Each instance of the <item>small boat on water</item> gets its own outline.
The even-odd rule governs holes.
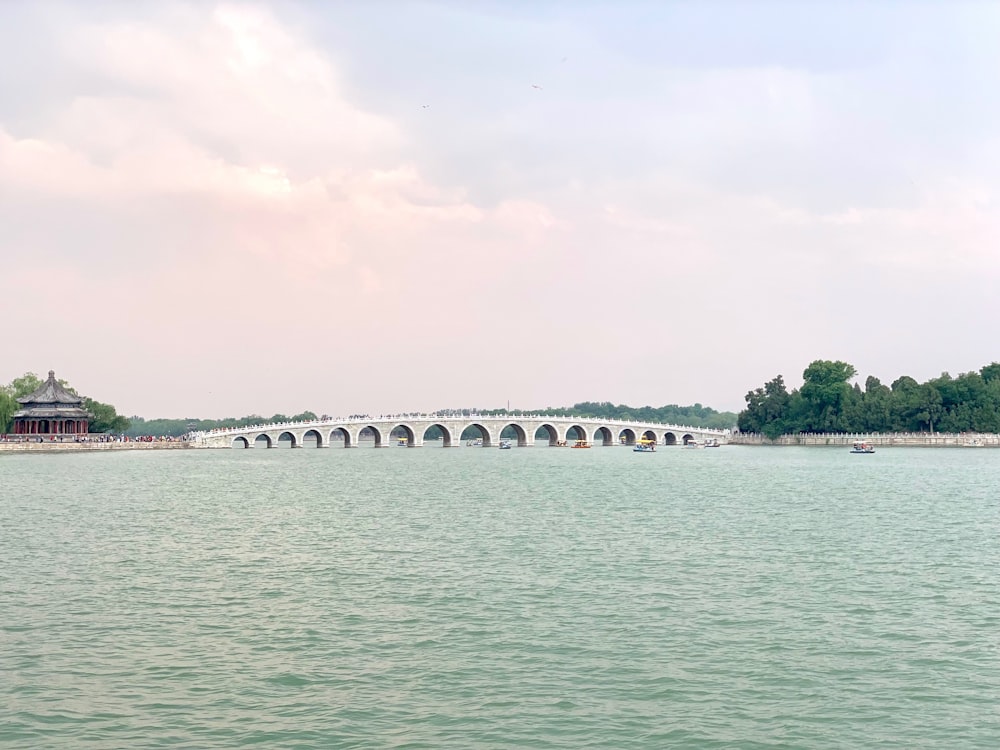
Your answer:
[[[504,439],[500,439],[498,448],[502,450],[507,449],[512,449],[511,441]]]
[[[853,446],[850,453],[855,454],[871,454],[875,453],[875,449],[873,445],[865,441],[859,441],[854,441]]]
[[[466,445],[472,447],[482,447],[483,443],[482,438],[475,438],[477,439],[467,441]]]
[[[721,443],[719,442],[717,438],[707,438],[704,442],[704,448],[716,448],[721,447]]]
[[[636,441],[635,445],[633,448],[633,452],[648,453],[655,452],[656,441],[644,438],[643,438]]]
[[[963,443],[963,447],[985,447],[985,443],[981,439],[977,438],[973,438]]]
[[[406,438],[399,438],[397,441],[397,446],[400,447],[407,447],[408,445],[408,439]]]
[[[575,444],[571,447],[576,449],[585,448],[590,448],[591,446],[589,442],[585,440],[577,440]]]

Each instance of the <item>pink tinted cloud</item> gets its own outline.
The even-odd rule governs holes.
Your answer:
[[[761,69],[670,75],[676,108],[608,122],[607,142],[616,150],[629,137],[679,145],[677,165],[650,160],[648,174],[613,173],[597,180],[568,180],[571,190],[505,191],[490,203],[475,200],[478,175],[472,163],[452,185],[435,181],[422,144],[403,124],[354,103],[329,56],[259,7],[162,6],[144,21],[88,23],[65,29],[55,53],[107,84],[51,106],[28,127],[0,124],[0,190],[7,271],[23,281],[10,287],[3,304],[31,318],[9,334],[23,360],[14,370],[77,367],[74,384],[91,377],[94,392],[148,416],[179,413],[190,404],[203,414],[336,407],[320,373],[335,373],[345,410],[385,410],[481,403],[505,390],[534,406],[592,398],[647,402],[711,400],[710,392],[739,395],[758,381],[735,370],[732,360],[756,359],[768,377],[779,354],[800,367],[818,352],[812,333],[829,326],[835,291],[824,279],[846,263],[932,275],[960,264],[996,275],[1000,261],[988,242],[997,232],[990,190],[972,190],[961,179],[895,207],[850,206],[839,212],[813,211],[766,191],[739,191],[722,178],[695,174],[714,157],[777,140],[809,146],[828,107],[817,107],[816,81],[806,73]],[[797,312],[746,332],[741,310],[781,303]],[[141,383],[113,357],[120,352],[153,374]],[[574,124],[557,134],[580,138],[582,160],[591,135]],[[202,381],[230,384],[207,400]],[[198,371],[195,377],[171,377],[178,363]],[[411,378],[393,376],[409,357]],[[747,114],[762,101],[767,105],[759,121]],[[494,144],[484,138],[478,151],[489,157]],[[657,377],[622,377],[639,369]],[[87,314],[66,316],[66,304]]]
[[[405,137],[393,123],[355,107],[342,95],[333,66],[262,11],[228,7],[210,12],[197,8],[168,11],[154,22],[84,26],[66,39],[70,56],[93,72],[143,93],[75,97],[33,133],[19,136],[0,126],[0,191],[15,196],[21,225],[12,270],[23,278],[45,281],[15,286],[5,302],[13,309],[31,309],[39,298],[114,309],[127,297],[129,314],[99,321],[104,337],[140,351],[139,359],[198,355],[209,369],[224,374],[234,357],[220,355],[220,340],[231,350],[306,346],[321,337],[342,348],[360,347],[377,330],[388,339],[413,335],[403,313],[422,303],[411,296],[427,281],[456,287],[447,314],[475,299],[474,285],[462,288],[462,281],[490,271],[494,237],[526,236],[502,256],[510,260],[556,223],[548,209],[529,200],[507,201],[492,209],[471,204],[463,189],[430,184],[405,154]],[[25,355],[32,361],[52,359],[49,350],[77,351],[73,344],[89,327],[82,319],[61,325],[58,305],[42,316],[57,334],[40,347],[37,337],[24,336]],[[27,226],[40,212],[61,217],[58,221]],[[377,328],[385,319],[396,321],[392,328]],[[166,402],[145,407],[170,410]]]

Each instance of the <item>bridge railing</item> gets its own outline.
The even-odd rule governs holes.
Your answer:
[[[519,414],[493,415],[475,414],[444,417],[440,415],[424,414],[394,414],[375,417],[318,419],[299,422],[268,423],[255,425],[221,428],[191,433],[195,439],[213,436],[221,436],[258,431],[262,432],[283,429],[307,429],[315,427],[334,427],[338,425],[360,425],[390,421],[402,423],[409,421],[423,421],[442,422],[475,420],[548,421],[573,421],[623,426],[631,428],[665,430],[683,432],[696,432],[723,435],[728,434],[726,430],[685,425],[677,425],[629,420],[549,415],[523,415]]]

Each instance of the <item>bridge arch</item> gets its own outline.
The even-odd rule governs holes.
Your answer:
[[[624,445],[634,446],[636,442],[636,432],[629,428],[624,428],[619,434],[619,442],[626,444]]]
[[[600,426],[595,429],[593,439],[595,443],[600,439],[602,446],[608,446],[613,445],[614,437],[610,429],[605,426]]]
[[[605,444],[619,442],[631,444],[643,436],[665,445],[689,444],[710,435],[726,440],[725,431],[680,427],[676,425],[555,416],[523,417],[513,415],[491,416],[472,414],[466,416],[399,414],[394,419],[405,418],[406,422],[397,422],[393,419],[365,417],[345,420],[330,418],[294,424],[255,425],[251,427],[195,433],[193,441],[198,447],[228,448],[243,445],[265,448],[313,446],[329,447],[332,443],[356,448],[363,430],[365,440],[360,444],[382,447],[390,443],[390,430],[395,429],[398,436],[406,434],[408,443],[415,446],[424,444],[428,430],[442,436],[444,444],[454,446],[462,443],[461,428],[469,428],[468,436],[481,438],[486,445],[495,446],[501,432],[512,442],[516,433],[518,445],[548,444],[555,445],[573,439],[591,439],[597,444]]]
[[[370,424],[368,424],[361,427],[358,434],[365,430],[369,430],[374,436],[374,447],[378,448],[384,446],[385,444],[382,433],[378,428]],[[360,436],[359,438],[359,444],[360,442]]]
[[[504,431],[510,428],[515,432],[516,440],[516,445],[519,447],[526,447],[528,444],[528,436],[523,426],[515,422],[511,422],[501,426],[498,432],[498,439],[502,439]]]
[[[403,423],[400,423],[393,426],[388,430],[387,434],[391,441],[393,440],[392,436],[394,432],[403,431],[407,443],[406,447],[414,447],[416,438],[414,430],[407,424]]]
[[[467,430],[473,429],[479,432],[482,440],[483,447],[491,447],[493,442],[491,432],[487,427],[482,424],[477,422],[473,422],[465,425],[459,432],[460,437],[465,434]]]
[[[235,448],[240,447],[243,449],[249,449],[251,446],[249,442],[246,437],[242,436],[236,436],[232,442],[232,447]]]
[[[308,429],[302,436],[302,443],[304,447],[307,441],[311,437],[315,439],[315,448],[321,448],[325,447],[323,436],[317,429]]]
[[[436,427],[441,433],[442,437],[442,447],[452,447],[457,446],[458,442],[457,436],[453,435],[452,430],[440,423],[434,423],[424,428],[420,438],[422,443],[426,443],[428,439],[426,435],[429,430]]]
[[[352,437],[349,430],[343,427],[338,427],[330,431],[327,440],[327,444],[332,446],[336,442],[343,442],[345,448],[352,447]]]
[[[556,429],[553,425],[547,423],[543,423],[536,428],[534,436],[536,442],[539,438],[539,433],[543,434],[542,440],[547,440],[547,444],[550,446],[556,446],[560,440],[558,431]]]

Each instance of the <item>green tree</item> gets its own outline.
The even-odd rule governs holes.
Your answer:
[[[846,392],[837,421],[839,431],[847,432],[860,432],[865,430],[864,394],[857,383]]]
[[[784,433],[788,428],[788,412],[791,399],[783,380],[783,376],[779,375],[765,384],[764,389],[765,399],[763,405],[763,414],[764,422],[763,431],[765,435],[772,439]]]
[[[995,362],[983,367],[980,372],[981,376],[985,382],[989,383],[995,381],[1000,380],[1000,363]]]
[[[731,428],[737,421],[737,414],[730,412],[720,412],[697,403],[691,406],[679,406],[675,404],[658,407],[649,406],[633,407],[623,404],[615,405],[610,402],[580,402],[569,408],[559,407],[549,407],[539,410],[512,410],[516,413],[525,415],[538,414],[547,414],[555,416],[573,416],[605,419],[638,420],[723,429]],[[467,415],[472,412],[495,416],[500,416],[508,413],[507,409],[474,410],[464,409],[443,409],[435,412],[442,416],[461,413]]]
[[[920,425],[919,415],[921,410],[922,401],[919,392],[920,384],[910,376],[902,376],[894,381],[891,386],[892,431],[919,431]]]
[[[805,370],[803,388],[784,394],[784,384],[778,379],[746,394],[747,407],[738,417],[741,431],[761,431],[767,435],[808,431],[852,432],[869,431],[923,431],[956,432],[969,431],[1000,432],[1000,363],[993,363],[976,372],[968,372],[952,378],[947,372],[922,384],[908,376],[900,376],[888,388],[872,375],[866,379],[864,390],[847,382],[856,375],[853,366],[843,362],[816,360]]]
[[[10,432],[13,426],[13,414],[21,408],[17,399],[28,395],[40,388],[44,382],[34,373],[29,372],[19,377],[14,379],[6,386],[0,387],[0,434],[5,434]]]
[[[10,384],[0,389],[0,426],[4,432],[9,432],[12,420],[11,416],[21,406],[15,400],[29,395],[40,388],[46,382],[34,373],[29,372],[12,380]],[[122,432],[128,429],[130,420],[118,414],[113,406],[84,397],[81,406],[93,416],[89,424],[89,432]],[[59,379],[59,383],[70,392],[79,395],[66,381]]]
[[[941,408],[943,412],[937,419],[937,430],[943,432],[959,432],[982,429],[978,424],[989,407],[991,399],[988,384],[979,372],[967,372],[952,378],[946,373],[928,383],[937,389],[941,398]]]
[[[882,384],[877,377],[870,376],[866,379],[864,393],[862,399],[862,424],[861,431],[881,432],[892,430],[892,411],[891,404],[892,392],[889,387]]]
[[[977,417],[977,429],[992,432],[1000,432],[1000,377],[989,378],[983,377],[986,382],[986,391],[982,408],[983,413]]]
[[[764,411],[764,405],[766,398],[764,388],[758,388],[748,392],[745,396],[746,408],[739,414],[737,422],[738,429],[742,432],[753,433],[762,433],[765,424]]]
[[[13,421],[13,415],[18,409],[19,405],[16,401],[9,386],[0,387],[0,434],[5,434],[10,432]]]
[[[804,383],[800,391],[802,397],[808,406],[808,423],[800,426],[803,430],[813,432],[836,431],[840,429],[839,418],[851,389],[848,381],[856,375],[856,369],[851,365],[841,361],[818,360],[811,363],[803,373]]]
[[[93,433],[122,433],[129,429],[130,423],[127,418],[118,414],[113,406],[95,401],[89,398],[83,398],[83,406],[92,416],[89,425],[89,431]]]
[[[941,393],[932,382],[927,382],[919,387],[919,396],[921,403],[921,409],[918,415],[921,431],[925,423],[929,432],[934,432],[934,426],[944,413]]]
[[[34,373],[28,372],[21,376],[11,381],[9,388],[12,394],[15,399],[24,397],[39,389],[45,383]],[[64,381],[60,381],[62,385],[66,386]]]
[[[791,398],[783,381],[783,376],[779,374],[761,388],[748,392],[745,397],[748,408],[738,415],[737,425],[742,432],[759,432],[772,439],[784,433],[788,428],[788,411]]]

